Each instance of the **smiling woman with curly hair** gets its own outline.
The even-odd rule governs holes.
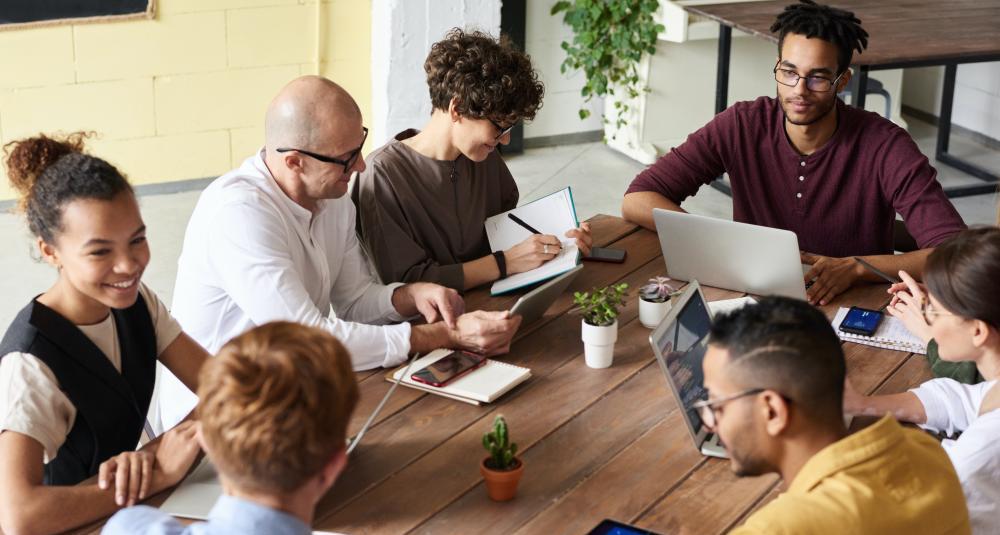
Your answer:
[[[508,250],[491,253],[483,227],[484,219],[517,206],[518,189],[496,146],[510,142],[510,129],[521,121],[533,119],[541,105],[544,89],[527,55],[515,47],[506,36],[497,39],[485,33],[452,29],[443,40],[433,44],[424,65],[433,112],[423,131],[407,129],[367,157],[368,168],[360,174],[353,195],[358,211],[358,233],[384,283],[428,281],[463,290],[536,268],[560,252],[560,236],[535,235]],[[592,241],[587,223],[566,234],[575,240],[585,255]]]

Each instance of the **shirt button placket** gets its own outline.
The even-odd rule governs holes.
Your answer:
[[[796,198],[800,200],[802,199],[802,192],[800,191],[796,193]],[[804,182],[805,178],[804,175],[799,175],[798,179],[799,181],[800,182]],[[800,167],[804,167],[806,164],[805,160],[800,160]]]

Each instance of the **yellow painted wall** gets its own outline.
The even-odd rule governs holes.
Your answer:
[[[0,138],[4,143],[40,132],[94,130],[99,137],[88,142],[91,152],[117,165],[135,185],[217,176],[238,165],[263,143],[263,117],[268,102],[279,88],[298,75],[316,73],[317,0],[156,0],[156,17],[150,20],[71,25],[0,32]],[[370,0],[321,0],[320,73],[343,85],[357,100],[367,120],[371,117],[370,56]],[[0,186],[0,200],[14,197],[5,175]]]

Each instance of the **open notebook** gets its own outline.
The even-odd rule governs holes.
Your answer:
[[[509,218],[508,214],[512,213],[543,234],[556,235],[562,242],[562,250],[558,256],[533,270],[512,275],[493,284],[491,288],[491,295],[500,295],[548,279],[566,272],[580,263],[580,255],[574,241],[564,237],[566,232],[579,226],[572,195],[571,187],[561,190],[506,212],[487,218],[485,228],[490,247],[493,252],[509,249],[530,237],[532,233]]]
[[[449,349],[438,349],[415,361],[411,373],[405,373],[405,367],[401,367],[385,375],[388,382],[398,382],[405,386],[418,389],[460,401],[476,405],[492,402],[521,383],[531,377],[530,369],[490,359],[482,366],[440,387],[436,387],[415,381],[410,377],[413,373],[426,367],[451,353]]]
[[[846,316],[849,308],[840,307],[833,320],[832,324],[839,337],[843,340],[881,348],[913,353],[926,354],[927,350],[926,346],[921,340],[911,333],[899,319],[888,315],[884,317],[874,335],[870,337],[851,333],[846,333],[839,330],[839,326]]]

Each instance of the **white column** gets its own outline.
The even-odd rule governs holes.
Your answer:
[[[372,148],[380,146],[397,133],[407,128],[421,128],[429,117],[431,108],[423,64],[432,44],[442,39],[451,28],[458,27],[468,30],[481,30],[498,37],[500,30],[501,0],[372,0],[372,118],[368,120],[372,131]]]

